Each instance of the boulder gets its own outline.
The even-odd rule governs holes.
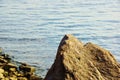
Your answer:
[[[91,43],[84,44],[73,36],[69,34],[67,36],[66,34],[60,43],[57,53],[56,58],[53,64],[46,75],[44,80],[120,80],[120,68],[119,64],[115,59],[113,55],[108,51],[102,48],[95,44]]]

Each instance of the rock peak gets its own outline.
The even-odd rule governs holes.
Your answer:
[[[57,53],[56,58],[52,66],[48,72],[44,80],[120,80],[120,68],[118,63],[115,59],[110,52],[102,48],[97,45],[90,43],[85,44],[85,45],[72,35],[68,34],[66,35],[65,35],[61,41],[59,46],[58,49]]]
[[[81,43],[82,46],[82,42],[81,42],[76,38],[72,35],[70,34],[66,34],[61,41],[60,44],[61,45],[67,42],[68,40],[68,42],[72,42]]]

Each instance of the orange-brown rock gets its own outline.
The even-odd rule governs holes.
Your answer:
[[[55,61],[54,62],[52,66],[48,72],[44,80],[120,80],[120,69],[119,64],[115,59],[110,52],[102,48],[97,45],[90,43],[85,44],[85,45],[73,36],[69,34],[67,35],[65,35],[60,44],[58,50]]]

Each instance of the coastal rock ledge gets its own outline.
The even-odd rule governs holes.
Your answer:
[[[52,66],[49,70],[44,80],[120,80],[120,67],[119,63],[115,60],[114,56],[108,51],[100,47],[99,46],[92,43],[88,43],[84,44],[73,36],[69,34],[67,35],[65,35],[60,44],[58,48],[58,52],[57,53],[56,58]]]
[[[7,53],[6,55],[1,47],[0,50],[0,80],[43,80],[39,75],[38,77],[35,73],[35,69],[36,71],[35,67],[33,67],[25,63],[20,63],[22,62],[17,63],[19,62],[13,60],[12,57],[10,57]]]

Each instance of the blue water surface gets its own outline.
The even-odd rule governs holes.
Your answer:
[[[92,42],[99,45],[108,50],[113,54],[118,61],[120,61],[120,0],[0,0],[0,46],[4,48],[5,52],[15,57],[14,60],[22,62],[25,62],[36,67],[37,69],[37,73],[40,75],[44,76],[50,67],[54,60],[59,43],[62,38],[65,34],[72,34],[85,43],[88,42]]]

